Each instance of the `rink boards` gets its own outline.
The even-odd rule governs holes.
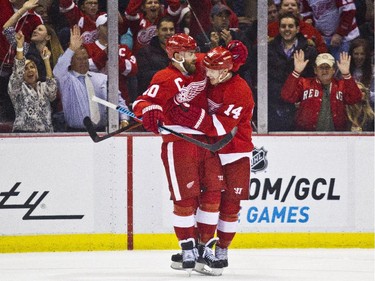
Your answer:
[[[171,216],[172,208],[160,155],[161,138],[148,135],[124,135],[94,144],[86,134],[72,136],[66,135],[21,136],[3,136],[0,140],[0,252],[57,251],[145,249],[177,249],[178,245],[173,232]],[[338,135],[321,136],[297,135],[268,135],[264,136],[254,136],[253,141],[256,148],[253,153],[249,201],[243,201],[238,223],[238,232],[231,247],[241,248],[374,248],[374,136]]]

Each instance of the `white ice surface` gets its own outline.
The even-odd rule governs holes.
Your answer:
[[[177,251],[166,250],[160,251],[153,250],[147,251],[136,250],[132,251],[90,252],[74,252],[7,254],[0,254],[0,281],[86,281],[91,280],[95,281],[152,280],[236,280],[263,281],[300,281],[304,280],[319,281],[374,281],[374,249],[264,249],[260,250],[229,250],[229,267],[225,269],[223,275],[219,277],[203,276],[195,272],[189,277],[185,271],[177,271],[170,268],[170,256]]]

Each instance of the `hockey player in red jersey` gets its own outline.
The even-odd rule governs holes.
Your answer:
[[[163,139],[161,156],[166,171],[171,197],[174,206],[173,215],[173,224],[175,232],[182,250],[182,268],[191,271],[197,264],[198,254],[197,247],[197,242],[201,251],[201,259],[211,267],[217,270],[220,275],[224,264],[215,257],[212,248],[216,241],[214,237],[218,220],[221,191],[225,189],[221,165],[217,155],[169,134],[163,134]],[[168,67],[156,73],[151,81],[149,86],[142,96],[139,96],[133,104],[134,113],[139,117],[143,117],[143,124],[146,130],[159,134],[159,123],[167,127],[172,126],[175,131],[192,135],[196,138],[207,141],[207,137],[199,131],[176,125],[166,114],[176,103],[189,102],[200,108],[207,108],[207,101],[205,93],[206,77],[201,61],[203,55],[196,53],[197,44],[193,38],[185,34],[175,34],[167,40],[166,50],[171,62]]]
[[[246,62],[247,48],[240,41],[233,41],[228,45],[228,49],[221,47],[214,48],[205,55],[204,62],[210,84],[207,89],[208,107],[207,111],[192,104],[183,104],[174,107],[168,112],[171,118],[175,123],[202,131],[208,136],[221,136],[229,132],[236,126],[238,127],[237,133],[231,142],[219,151],[219,155],[223,168],[227,188],[222,194],[220,209],[220,215],[217,230],[218,240],[215,251],[215,256],[223,262],[224,267],[228,266],[228,248],[234,238],[238,222],[238,214],[240,210],[240,200],[248,200],[249,196],[250,174],[251,167],[250,163],[253,147],[251,122],[254,106],[252,92],[245,80],[235,73],[242,63]]]

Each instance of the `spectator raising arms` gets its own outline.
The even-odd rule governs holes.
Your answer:
[[[107,99],[107,75],[89,71],[89,57],[87,51],[82,45],[82,39],[79,28],[76,24],[71,31],[69,47],[59,59],[53,71],[55,76],[59,83],[59,88],[61,95],[65,120],[68,126],[67,130],[72,132],[77,131],[86,131],[82,120],[87,116],[91,117],[97,130],[103,130],[107,123],[107,116],[105,107],[92,101],[92,97],[96,96],[102,99]],[[120,113],[121,126],[125,126],[129,123],[126,121],[129,117]],[[119,104],[126,107],[124,100],[119,92]]]
[[[303,50],[294,52],[294,70],[288,77],[281,91],[281,97],[286,101],[292,103],[300,103],[297,112],[295,121],[296,130],[307,131],[345,131],[347,128],[347,118],[345,106],[349,104],[354,104],[360,101],[362,97],[361,92],[349,72],[350,60],[350,56],[345,52],[340,54],[340,60],[336,63],[344,79],[338,80],[333,78],[335,71],[335,60],[333,56],[327,53],[320,54],[316,57],[314,70],[316,77],[312,78],[302,78],[300,76],[309,61],[305,59]]]
[[[11,47],[3,33],[1,33],[0,36],[0,105],[0,120],[10,121],[14,121],[14,111],[11,102],[7,93],[7,89],[10,75],[12,71],[13,62],[15,54],[15,49]],[[2,27],[9,19],[13,14],[18,13],[21,17],[17,22],[15,26],[16,31],[22,30],[26,42],[30,42],[31,34],[34,29],[43,22],[42,18],[32,10],[29,10],[25,7],[23,7],[25,0],[1,0],[0,26]],[[32,7],[36,6],[39,0],[30,0],[26,2],[32,3]]]
[[[46,47],[50,50],[51,54],[50,56],[51,66],[53,68],[57,62],[60,55],[63,54],[63,49],[57,36],[53,28],[49,25],[44,24],[40,24],[31,32],[30,42],[24,42],[24,53],[27,59],[32,59],[36,64],[38,68],[39,78],[43,81],[45,81],[46,73],[45,65],[42,57],[41,56],[42,50]],[[16,45],[16,25],[23,13],[14,13],[3,26],[3,34],[6,36],[7,40],[14,49]],[[23,10],[27,11],[35,7],[37,0],[33,0],[25,2],[22,8]]]
[[[53,132],[51,109],[51,102],[56,98],[57,86],[57,82],[53,77],[50,62],[50,52],[47,47],[43,48],[41,55],[45,64],[46,74],[46,82],[42,82],[38,80],[38,71],[35,63],[30,60],[26,60],[23,54],[24,36],[20,30],[16,35],[17,51],[12,74],[10,78],[8,92],[13,104],[15,110],[16,116],[13,128],[13,132]]]

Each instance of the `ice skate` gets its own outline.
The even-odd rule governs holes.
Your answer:
[[[228,267],[228,248],[220,248],[220,247],[216,245],[215,250],[215,257],[221,261],[223,265],[223,267]]]
[[[171,258],[171,268],[177,270],[183,270],[182,263],[183,262],[182,251],[181,253],[177,253],[172,255]],[[198,257],[199,256],[198,251],[199,250],[195,247],[193,250],[196,257]]]
[[[198,248],[199,256],[194,269],[198,272],[202,274],[209,275],[218,276],[222,275],[223,269],[223,265],[221,261],[217,258],[215,256],[212,249],[218,239],[216,238],[212,238],[204,245],[198,245]]]
[[[197,258],[197,252],[195,246],[195,240],[192,238],[190,238],[185,240],[181,240],[179,243],[182,249],[182,269],[188,272],[189,276],[190,276],[192,271],[195,267],[196,262]]]
[[[178,254],[173,254],[171,257],[171,268],[177,270],[183,270],[182,265],[182,253],[176,253]]]

